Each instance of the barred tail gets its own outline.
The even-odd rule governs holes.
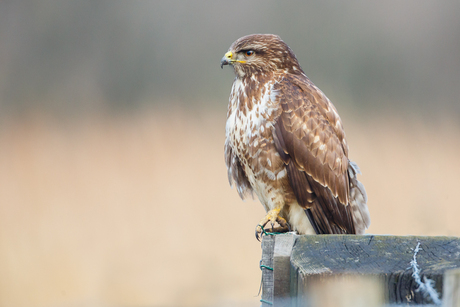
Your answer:
[[[358,166],[355,162],[349,161],[348,170],[350,181],[350,189],[349,200],[351,207],[356,234],[364,234],[366,229],[370,227],[370,216],[369,211],[367,205],[367,195],[364,186],[361,182],[357,180],[357,173],[361,174],[360,170]]]

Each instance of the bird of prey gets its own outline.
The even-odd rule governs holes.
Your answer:
[[[366,193],[363,184],[357,180],[358,166],[348,159],[348,147],[342,122],[334,106],[321,90],[312,83],[302,69],[292,50],[279,36],[270,34],[255,34],[242,37],[235,41],[221,60],[221,66],[232,65],[235,76],[229,99],[226,127],[225,158],[230,186],[234,183],[241,198],[255,193],[268,214],[256,225],[256,239],[260,238],[267,224],[277,231],[295,231],[301,234],[363,234],[370,224]],[[273,227],[277,222],[279,227]]]

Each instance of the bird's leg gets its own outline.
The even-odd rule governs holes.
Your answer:
[[[271,226],[271,232],[283,232],[290,231],[290,227],[286,220],[278,215],[280,212],[282,208],[281,206],[273,209],[269,211],[265,217],[260,221],[256,228],[255,234],[258,241],[259,240],[260,242],[260,238],[263,232],[264,232],[264,228],[267,223],[270,222]],[[277,222],[281,227],[274,228],[274,224]]]

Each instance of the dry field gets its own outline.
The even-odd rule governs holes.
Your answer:
[[[223,155],[225,114],[201,113],[190,114],[180,109],[167,112],[145,112],[141,114],[112,117],[95,117],[64,123],[42,116],[5,120],[0,123],[0,306],[258,306],[260,244],[254,239],[254,227],[263,214],[262,206],[256,201],[241,202],[234,189],[229,189]],[[430,122],[419,118],[408,119],[382,115],[374,118],[343,118],[349,141],[351,158],[359,164],[363,172],[362,180],[368,191],[372,223],[369,233],[407,235],[460,235],[458,188],[460,181],[460,124],[450,120]]]

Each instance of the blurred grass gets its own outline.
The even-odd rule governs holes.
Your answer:
[[[262,206],[256,201],[241,202],[235,190],[229,188],[223,157],[225,114],[197,110],[190,112],[182,109],[153,110],[116,116],[100,115],[88,116],[72,122],[62,122],[42,114],[2,120],[0,129],[0,306],[235,306],[257,305],[258,299],[260,246],[254,237],[254,227],[263,214]],[[360,165],[363,173],[361,179],[367,188],[372,219],[370,233],[404,235],[460,235],[459,206],[456,194],[459,181],[460,125],[444,114],[437,119],[403,118],[388,114],[360,117],[342,114],[350,146],[350,157]]]

